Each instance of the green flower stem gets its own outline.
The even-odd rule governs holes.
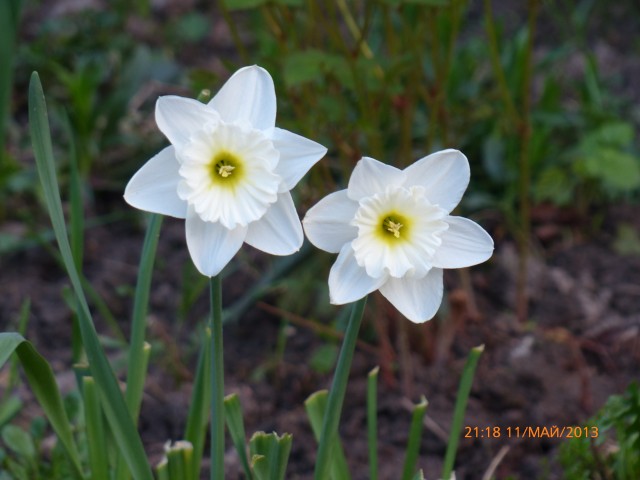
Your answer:
[[[377,383],[379,368],[377,365],[368,375],[367,388],[367,422],[368,440],[369,462],[369,476],[370,480],[378,480],[378,466],[377,443],[378,428],[377,427]]]
[[[315,480],[321,480],[329,478],[328,471],[330,464],[329,457],[334,438],[336,437],[351,364],[367,297],[366,296],[353,304],[353,308],[348,324],[329,396],[327,408],[325,413],[316,462],[314,476]]]
[[[211,367],[211,385],[212,389],[211,406],[211,480],[222,480],[224,475],[224,385],[223,350],[222,325],[222,305],[221,282],[220,276],[211,277],[210,284],[211,314],[210,319],[210,327],[212,336]]]

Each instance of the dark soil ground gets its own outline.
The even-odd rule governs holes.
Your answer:
[[[496,471],[497,478],[562,478],[555,458],[559,439],[507,437],[508,428],[571,426],[585,422],[613,393],[621,393],[631,380],[637,379],[640,362],[640,257],[612,254],[614,225],[636,222],[633,209],[621,207],[608,211],[601,232],[579,240],[570,226],[557,226],[556,242],[547,248],[547,258],[531,257],[531,322],[519,325],[513,313],[516,259],[512,243],[500,240],[492,261],[469,272],[478,312],[474,313],[468,290],[461,288],[461,276],[453,271],[447,272],[448,303],[435,320],[416,327],[398,316],[380,296],[370,298],[362,338],[378,324],[378,331],[386,331],[389,336],[367,337],[367,347],[356,351],[341,429],[347,455],[356,479],[367,479],[365,397],[367,373],[376,365],[382,366],[379,394],[381,479],[395,479],[401,470],[410,417],[410,406],[423,393],[429,402],[420,460],[428,479],[438,478],[451,420],[457,387],[466,355],[471,347],[484,344],[466,415],[465,427],[501,427],[499,438],[462,438],[457,459],[457,478],[480,479],[495,457],[504,455]],[[326,341],[310,330],[292,323],[286,330],[287,342],[280,360],[274,363],[282,318],[267,311],[279,298],[272,294],[225,328],[226,391],[240,394],[248,433],[260,430],[293,433],[294,439],[288,478],[311,478],[316,447],[302,404],[313,391],[330,386],[330,375],[315,373],[309,366],[311,352]],[[161,236],[149,315],[149,338],[155,348],[144,400],[140,425],[151,460],[158,461],[165,441],[179,439],[185,423],[201,318],[208,312],[206,291],[192,307],[186,320],[176,319],[183,286],[181,273],[189,260],[183,242],[183,223],[165,219]],[[32,298],[32,313],[27,336],[58,370],[60,384],[67,390],[75,386],[70,370],[71,316],[60,295],[67,281],[47,251],[35,247],[4,259],[0,277],[0,329],[11,329],[23,299]],[[143,232],[119,223],[87,230],[86,274],[118,318],[128,319],[131,301],[125,285],[133,285]],[[238,263],[245,266],[230,274],[224,283],[225,305],[230,305],[256,280],[251,272],[264,268],[265,256],[246,247]],[[227,459],[230,478],[240,478],[238,460],[229,442]],[[110,331],[98,318],[100,330],[108,335]]]

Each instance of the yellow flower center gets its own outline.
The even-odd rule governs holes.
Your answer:
[[[380,216],[380,222],[379,237],[386,242],[392,245],[400,241],[405,241],[409,239],[409,230],[410,222],[408,218],[395,212],[391,212]]]
[[[236,185],[243,175],[242,161],[238,156],[228,151],[218,151],[211,159],[208,165],[209,176],[212,186],[221,186],[232,187]]]

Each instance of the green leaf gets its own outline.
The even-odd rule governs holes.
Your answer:
[[[453,471],[455,459],[468,399],[473,381],[475,372],[479,358],[484,350],[484,345],[472,348],[464,367],[457,394],[449,440],[447,447],[443,464],[442,479],[449,480]]]
[[[285,58],[283,69],[283,75],[286,86],[292,87],[322,79],[326,73],[332,73],[349,72],[348,65],[343,57],[315,49],[308,49],[308,50],[293,52]]]
[[[304,5],[304,0],[274,0],[274,3],[291,7],[300,7]]]
[[[279,437],[276,433],[267,434],[263,432],[256,432],[252,437],[249,443],[250,451],[255,475],[257,480],[284,480],[290,451],[292,442],[292,437],[289,433]]]
[[[3,428],[1,433],[2,439],[7,447],[17,454],[27,459],[32,460],[36,457],[36,449],[33,440],[29,434],[18,426],[12,425],[8,425]]]
[[[266,4],[269,0],[224,0],[227,8],[232,11],[235,10],[241,10],[255,8]]]
[[[117,380],[102,348],[96,331],[91,319],[91,315],[83,289],[80,275],[75,266],[67,234],[57,179],[45,99],[38,74],[33,72],[29,88],[29,120],[32,140],[38,171],[50,217],[63,261],[78,301],[79,323],[83,342],[93,377],[95,378],[104,411],[117,444],[125,458],[136,480],[152,480],[152,475],[141,440],[131,418]]]
[[[423,427],[423,421],[428,403],[424,397],[422,397],[420,403],[414,406],[410,428],[409,438],[406,453],[402,476],[402,480],[413,480],[420,446]]]
[[[246,478],[250,480],[252,477],[246,450],[245,439],[246,435],[243,420],[241,405],[237,394],[227,395],[224,400],[225,414],[225,418],[229,432],[241,462]]]
[[[70,423],[64,408],[62,400],[52,369],[46,360],[37,352],[33,346],[20,335],[16,333],[0,333],[0,369],[14,351],[18,356],[22,365],[31,388],[53,428],[64,447],[78,476],[82,477],[78,451],[72,435]]]
[[[19,412],[22,407],[22,401],[16,396],[11,396],[5,400],[4,399],[0,405],[0,428],[7,423]]]
[[[104,426],[103,415],[100,406],[98,391],[93,378],[84,376],[82,380],[83,390],[82,389],[85,409],[85,420],[91,472],[91,480],[109,480],[109,474],[107,448]]]
[[[309,360],[309,366],[315,371],[322,374],[331,372],[336,362],[338,355],[338,348],[335,344],[329,343],[325,343],[314,350]]]
[[[319,441],[322,432],[322,428],[328,400],[328,390],[321,390],[309,396],[305,403],[305,409],[310,422],[315,439]],[[329,470],[331,479],[336,480],[347,480],[351,478],[340,438],[336,438],[332,446],[329,458]]]
[[[22,0],[2,0],[0,3],[0,165],[3,165],[3,160],[5,153],[5,135],[7,131],[6,124],[9,117],[14,69],[14,58],[16,51],[16,40]]]
[[[620,192],[629,191],[634,189],[640,187],[640,162],[638,158],[630,154],[618,149],[606,147],[601,147],[600,149],[590,152],[589,156],[582,159],[582,164],[585,171],[588,175],[602,181],[605,186],[615,192]]]

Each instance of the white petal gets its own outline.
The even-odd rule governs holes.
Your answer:
[[[280,155],[279,162],[275,170],[283,179],[286,190],[291,190],[309,170],[312,166],[326,154],[327,150],[325,147],[311,140],[286,130],[278,128],[275,128],[269,133],[275,148],[279,151]]]
[[[338,253],[346,243],[350,243],[358,235],[358,229],[350,224],[358,207],[358,203],[348,199],[347,189],[332,193],[321,200],[307,212],[303,222],[305,232],[312,244],[318,248],[331,253]]]
[[[264,130],[274,127],[276,114],[276,99],[274,83],[269,73],[264,69],[255,65],[242,68],[233,74],[209,103],[220,115],[225,122],[245,121],[250,123],[254,128]]]
[[[400,279],[391,277],[385,284],[380,287],[380,292],[407,318],[416,323],[421,323],[431,319],[437,312],[442,300],[443,292],[443,271],[438,268],[433,268],[425,277],[418,279],[405,277]]]
[[[450,212],[457,206],[468,185],[470,177],[469,163],[465,155],[456,150],[448,149],[431,154],[419,160],[405,169],[406,179],[405,187],[420,185],[426,188],[429,201]]]
[[[180,181],[179,166],[173,146],[169,146],[153,157],[138,170],[127,184],[124,195],[125,200],[131,205],[142,210],[185,219],[187,211],[187,202],[180,199],[177,193],[178,183]]]
[[[369,157],[363,157],[356,165],[349,181],[348,188],[349,197],[353,200],[359,201],[361,198],[384,192],[387,186],[401,185],[405,181],[405,176],[404,172],[390,165],[385,164]]]
[[[332,266],[329,277],[329,284],[330,302],[337,305],[354,302],[377,289],[386,282],[386,276],[375,278],[368,276],[365,269],[357,264],[354,255],[353,250],[350,244],[346,244],[342,248],[334,265]]]
[[[241,247],[247,232],[247,227],[240,226],[232,230],[227,229],[219,223],[205,222],[196,214],[191,206],[186,219],[186,237],[188,249],[196,268],[204,275],[211,277],[217,275],[229,262]]]
[[[484,229],[474,222],[466,218],[461,217],[449,216],[444,219],[449,224],[449,228],[441,236],[442,244],[437,250],[433,258],[433,265],[442,268],[462,268],[478,264],[483,262],[490,258],[493,252],[494,246],[493,240],[490,236]]]
[[[245,242],[258,249],[273,255],[290,255],[299,250],[303,242],[303,233],[301,224],[289,191],[278,195],[278,201],[270,207],[262,218],[249,224]]]
[[[196,100],[177,96],[164,96],[157,99],[155,114],[157,124],[159,128],[172,144],[179,147],[186,143],[192,133],[201,129],[204,124],[219,121],[219,116],[216,111],[204,104]]]

